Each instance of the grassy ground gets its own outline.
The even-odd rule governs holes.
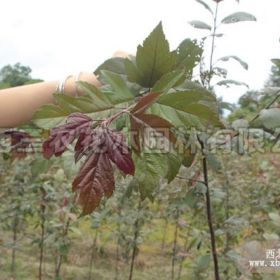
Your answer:
[[[264,240],[266,236],[280,236],[279,225],[270,220],[270,213],[279,213],[280,192],[279,187],[280,180],[279,173],[279,156],[271,155],[254,156],[250,157],[237,157],[230,161],[224,160],[227,166],[228,185],[230,191],[231,215],[238,218],[244,218],[245,222],[235,219],[236,224],[230,224],[232,231],[230,247],[232,249],[252,240]],[[79,225],[79,231],[70,234],[71,246],[67,259],[63,261],[60,280],[128,280],[130,265],[130,258],[127,262],[124,258],[118,262],[118,275],[116,279],[116,248],[115,241],[116,237],[111,235],[117,228],[109,224],[101,230],[102,237],[98,239],[97,246],[98,250],[94,257],[91,279],[89,275],[89,267],[91,255],[91,250],[94,233],[87,221],[81,221]],[[165,246],[162,250],[162,243],[165,225],[164,220],[154,218],[142,229],[147,232],[144,242],[136,259],[133,280],[171,280],[172,251],[174,232],[174,220],[170,220],[166,231]],[[40,236],[32,227],[25,229],[25,234],[18,244],[16,267],[17,274],[13,279],[10,272],[11,264],[11,249],[8,245],[11,241],[12,235],[11,231],[0,231],[0,280],[29,280],[38,279],[39,255],[38,245],[32,243],[34,236]],[[209,253],[209,238],[205,214],[203,210],[196,218],[185,212],[185,221],[195,221],[195,227],[205,229],[205,237],[201,239],[203,243],[199,251],[195,245],[184,262],[181,278],[175,280],[213,280],[211,261],[205,265],[202,258],[200,265],[205,267],[206,276],[201,278],[194,275],[192,265],[202,257]],[[216,190],[216,198],[213,192],[213,207],[216,217],[216,227],[222,227],[221,223],[224,219],[223,205],[225,200],[218,196],[218,190],[223,190],[225,173],[213,178],[211,187]],[[55,256],[49,247],[45,247],[46,255],[44,263],[44,280],[55,279],[54,270]],[[266,274],[259,277],[248,277],[243,275],[239,278],[230,277],[229,280],[245,280],[249,279],[260,280],[280,280],[280,274]],[[224,249],[223,236],[218,238],[218,252],[220,256],[221,268],[224,263],[221,257]],[[186,235],[187,229],[183,228],[179,235],[177,247],[182,248],[184,241],[181,235],[182,233]],[[177,276],[179,264],[177,259],[175,270],[175,276]],[[222,268],[221,269],[221,280],[225,280]],[[189,236],[188,244],[193,236]]]
[[[66,280],[90,280],[109,280],[116,279],[116,247],[111,241],[99,245],[103,247],[95,254],[92,271],[92,277],[89,279],[89,267],[91,254],[90,250],[92,239],[89,233],[85,231],[86,225],[81,224],[84,235],[71,236],[72,243],[70,252],[66,260],[63,261],[61,272],[61,279]],[[152,232],[149,236],[149,241],[140,247],[140,252],[135,261],[134,275],[133,279],[136,280],[150,279],[148,280],[171,279],[172,245],[173,228],[171,225],[167,231],[165,249],[161,249],[162,232],[160,231],[161,227]],[[11,277],[11,248],[0,246],[0,280],[9,280],[13,279],[24,280],[29,280],[38,279],[39,255],[38,248],[31,244],[27,237],[20,241],[20,246],[17,252],[16,268],[17,272],[15,278]],[[44,273],[44,279],[54,279],[54,258],[46,247],[46,255],[43,269]],[[118,280],[128,279],[130,267],[130,261],[122,260],[118,262]],[[2,244],[9,244],[10,233],[2,231],[1,236]],[[184,267],[181,279],[190,279],[189,277],[185,278],[184,275],[188,272]]]

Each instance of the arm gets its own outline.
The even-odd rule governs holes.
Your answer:
[[[43,105],[54,102],[53,95],[56,91],[60,81],[53,81],[51,82],[45,82],[0,90],[0,128],[12,128],[30,121],[35,111]],[[64,93],[73,96],[83,93],[77,92],[76,81],[76,77],[72,76],[65,81]],[[99,87],[101,84],[95,75],[90,73],[81,73],[79,76],[79,81],[85,81]],[[128,52],[118,51],[113,54],[113,57],[118,57],[129,58],[130,56]]]
[[[36,110],[44,104],[53,103],[53,95],[56,91],[59,83],[59,81],[53,81],[51,82],[45,82],[0,90],[0,128],[9,128],[17,126],[27,122],[31,119]],[[67,79],[65,83],[64,93],[70,95],[74,96],[77,94],[76,81],[76,77],[72,76]],[[85,73],[81,73],[79,77],[79,81],[85,81],[93,84],[97,86],[101,86],[99,82],[94,74]]]

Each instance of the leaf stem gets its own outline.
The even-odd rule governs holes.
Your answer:
[[[201,147],[203,159],[202,158],[203,167],[204,183],[206,187],[206,208],[208,224],[211,240],[211,246],[214,268],[215,280],[220,280],[219,272],[218,255],[217,257],[216,243],[215,234],[212,217],[211,200],[210,195],[210,191],[208,179],[208,174],[207,161],[206,156],[204,150],[204,145],[203,141],[199,140]]]
[[[45,235],[45,231],[46,213],[46,192],[43,187],[41,187],[42,201],[41,200],[40,213],[40,221],[41,231],[40,244],[40,248],[39,267],[39,280],[43,279],[43,274],[42,272],[44,260]]]
[[[210,58],[210,65],[209,69],[210,75],[209,73],[208,87],[210,88],[211,81],[213,74],[213,61],[215,45],[215,40],[217,28],[217,22],[218,8],[219,4],[217,1],[216,6],[214,18],[213,32],[212,37],[212,42]]]
[[[176,262],[177,248],[178,238],[179,220],[179,212],[178,207],[176,207],[175,220],[175,224],[174,237],[173,241],[172,258],[171,276],[171,279],[174,280],[175,274],[175,266]]]
[[[119,117],[123,114],[128,113],[129,115],[130,111],[129,110],[133,108],[136,105],[134,104],[128,107],[123,109],[117,113],[113,115],[107,119],[102,122],[103,127],[104,126],[108,126],[109,125]]]
[[[191,179],[193,178],[188,178],[181,176],[177,175],[176,178],[184,180],[191,182],[193,182],[205,184],[205,182],[201,180]]]
[[[260,117],[260,114],[262,110],[269,109],[277,100],[280,96],[280,90],[276,92],[276,95],[274,99],[258,112],[249,122],[249,124],[250,124]],[[239,131],[236,132],[236,133],[231,136],[231,140],[232,139],[240,135]],[[224,142],[218,144],[215,148],[222,146],[228,143],[226,142],[228,141],[224,141]],[[211,149],[210,150],[211,152]]]
[[[139,236],[140,226],[140,212],[142,208],[142,203],[141,198],[139,198],[139,202],[137,210],[137,216],[134,225],[134,230],[133,247],[132,255],[131,260],[129,276],[128,280],[132,280],[133,276],[133,273],[135,261],[137,253],[137,240]]]
[[[251,123],[257,119],[260,115],[260,112],[265,109],[269,109],[277,100],[280,96],[280,90],[279,90],[274,94],[276,94],[275,98],[262,109],[256,116],[249,121],[249,123]]]

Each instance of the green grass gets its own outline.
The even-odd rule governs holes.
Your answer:
[[[161,230],[161,221],[157,221],[156,231],[151,232],[146,241],[140,248],[140,252],[135,261],[134,275],[133,280],[140,280],[146,279],[153,280],[166,280],[171,278],[171,260],[173,228],[169,225],[166,236],[166,245],[164,251],[161,250],[161,242],[163,234]],[[90,230],[86,224],[81,224],[80,228],[84,234],[81,235],[71,234],[71,248],[68,257],[62,264],[61,275],[63,280],[89,280],[90,249],[92,240]],[[31,245],[30,241],[26,238],[20,241],[16,259],[16,279],[21,280],[32,280],[38,279],[39,255],[39,251],[37,245]],[[110,280],[115,279],[116,273],[116,259],[115,254],[116,248],[114,242],[107,241],[101,251],[96,253],[93,266],[92,280]],[[0,280],[12,280],[10,271],[11,263],[11,249],[3,247],[3,244],[8,244],[11,232],[1,232],[2,245],[0,248]],[[54,257],[47,247],[44,265],[44,279],[54,279]],[[120,260],[118,268],[118,280],[128,279],[130,263]]]

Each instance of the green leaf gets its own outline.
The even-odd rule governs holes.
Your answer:
[[[99,112],[111,109],[118,104],[129,101],[134,99],[135,97],[127,87],[125,82],[120,75],[107,71],[103,71],[104,76],[115,92],[109,91],[103,91],[92,84],[85,82],[79,82],[78,84],[86,94],[80,97],[74,97],[59,93],[60,94],[54,94],[56,105],[48,104],[43,106],[33,115],[33,122],[42,128],[48,129],[58,125],[61,122],[70,114],[75,112],[90,113]]]
[[[196,20],[192,20],[194,21],[190,21],[189,24],[195,28],[199,29],[203,29],[210,30],[212,29],[212,27],[206,23],[202,21]]]
[[[210,254],[209,254],[199,257],[197,264],[197,268],[200,270],[206,270],[209,266],[211,258]]]
[[[33,122],[38,126],[45,129],[48,129],[56,126],[64,120],[67,115],[62,109],[54,105],[48,104],[50,105],[45,105],[40,108],[33,116]]]
[[[181,166],[182,162],[181,158],[177,155],[172,153],[168,153],[167,155],[167,159],[168,169],[166,177],[169,184],[175,178],[178,173]]]
[[[102,75],[111,86],[112,87],[115,94],[114,95],[114,99],[109,101],[113,102],[111,103],[116,103],[128,101],[132,100],[135,96],[134,95],[129,89],[125,81],[121,76],[112,72],[104,70],[102,70],[101,73]]]
[[[278,108],[272,108],[270,109],[265,109],[260,112],[260,116],[259,119],[264,126],[264,127],[268,129],[272,129],[279,128],[280,126],[280,109]]]
[[[144,87],[150,88],[166,73],[167,73],[174,69],[176,62],[176,52],[170,52],[169,44],[164,35],[161,22],[158,25],[145,40],[142,47],[140,44],[137,49],[136,59],[135,63],[129,60],[126,60],[125,65],[129,81],[138,83]]]
[[[213,101],[216,104],[215,99],[211,93],[205,90],[185,91],[181,92],[180,91],[168,94],[161,96],[157,102],[161,105],[164,105],[172,108],[177,111],[187,113],[190,117],[194,116],[202,120],[210,125],[216,125],[220,126],[220,123],[218,115],[211,107],[206,105],[208,103],[213,105]],[[196,126],[196,123],[189,120],[193,123],[190,125]],[[204,100],[205,104],[201,104]],[[166,118],[169,119],[170,115]]]
[[[198,182],[197,184],[196,182],[195,188],[194,190],[196,194],[203,195],[205,195],[207,192],[207,188],[205,184],[200,182]]]
[[[240,63],[240,64],[244,69],[248,70],[248,64],[239,58],[240,57],[234,56],[226,56],[219,58],[218,61],[229,61],[231,59],[235,60]]]
[[[279,214],[275,213],[269,213],[269,216],[273,223],[277,226],[279,226],[280,222],[280,218]]]
[[[105,70],[113,72],[119,74],[125,74],[125,65],[124,63],[126,59],[124,58],[116,57],[108,59],[104,62],[94,71],[95,75],[100,75],[102,70]]]
[[[222,76],[220,77],[226,78],[228,73],[228,70],[224,68],[218,67],[214,67],[213,70],[217,76]]]
[[[214,14],[212,9],[211,9],[209,5],[202,0],[196,0],[196,2],[197,2],[203,6],[204,6],[204,8],[208,10],[212,15]]]
[[[156,103],[155,102],[150,109],[151,113],[159,116],[165,119],[168,119],[170,123],[171,123],[176,127],[184,127],[189,128],[194,127],[198,129],[202,129],[206,126],[206,122],[204,122],[195,116],[193,116],[190,114],[175,109],[167,105],[165,105]]]
[[[134,177],[137,181],[139,185],[139,189],[141,194],[141,198],[144,199],[147,197],[153,200],[153,194],[155,190],[160,184],[160,179],[164,177],[167,172],[167,168],[166,155],[159,153],[153,153],[151,151],[143,153],[140,157],[135,157],[136,172]]]
[[[219,102],[219,106],[221,109],[225,109],[231,112],[233,112],[236,108],[235,104],[234,104],[227,102],[221,101],[223,102]]]
[[[167,94],[160,96],[160,97],[157,102],[162,104],[169,105],[176,108],[181,109],[187,105],[189,105],[192,103],[196,103],[199,101],[204,100],[211,101],[215,101],[215,97],[208,91],[203,89],[192,89],[194,90],[189,89],[191,90],[179,91],[173,93]]]
[[[184,200],[185,204],[189,206],[191,208],[196,208],[199,201],[199,198],[195,192],[195,190],[196,189],[192,188],[186,193]]]
[[[224,36],[224,34],[222,33],[214,33],[216,34],[212,34],[209,36],[220,38]]]
[[[280,67],[280,59],[271,59],[272,63],[276,64],[274,65],[277,66],[279,69]]]
[[[141,72],[137,67],[135,63],[129,59],[125,59],[125,63],[124,61],[125,66],[125,70],[129,81],[131,82],[138,83],[140,85],[142,85],[142,81]]]
[[[247,120],[243,119],[238,119],[234,121],[233,121],[231,126],[236,130],[248,128],[249,126],[249,122]]]
[[[46,174],[50,168],[53,163],[52,160],[47,160],[43,158],[36,158],[31,164],[31,169],[32,177],[35,178],[39,176],[41,174]]]
[[[181,70],[175,70],[173,71],[168,73],[162,76],[156,83],[152,89],[152,92],[156,92],[165,93],[167,92],[173,87],[180,81],[182,77],[184,77],[185,72]]]
[[[255,16],[246,12],[237,12],[225,17],[222,21],[222,23],[227,24],[229,24],[244,21],[255,21],[257,20]]]
[[[36,124],[41,128],[48,129],[58,125],[70,114],[76,112],[91,113],[111,109],[115,104],[123,102],[123,100],[115,97],[117,96],[111,92],[102,92],[94,86],[90,84],[83,82],[79,82],[79,84],[83,89],[86,93],[86,95],[81,97],[74,97],[68,96],[64,94],[53,94],[57,105],[49,104],[45,105],[40,108],[34,115],[32,120]]]
[[[264,233],[263,236],[266,240],[279,240],[279,235],[276,233]]]
[[[219,119],[216,100],[212,93],[202,88],[195,85],[195,83],[191,83],[194,87],[193,89],[184,91],[179,91],[163,95],[159,99],[157,103],[153,104],[150,110],[152,113],[170,121],[174,125],[172,126],[178,127],[182,126],[187,128],[194,127],[199,129],[203,129],[207,126],[212,126],[223,127],[223,126]]]
[[[221,171],[222,168],[221,163],[218,159],[214,154],[207,154],[206,157],[208,163],[210,168],[214,171],[217,172]]]
[[[195,157],[195,152],[192,152],[191,148],[187,148],[189,149],[186,149],[183,156],[183,160],[182,164],[186,167],[188,168],[189,167],[193,164]]]
[[[92,101],[94,108],[97,108],[93,110],[96,111],[102,111],[104,107],[105,108],[109,108],[112,107],[112,104],[110,104],[109,100],[107,97],[107,93],[103,94],[103,92],[98,88],[92,84],[86,82],[80,81],[77,84],[80,86],[85,94],[84,96],[77,98],[74,99],[77,100],[81,100],[86,101],[90,104]]]
[[[246,83],[234,80],[232,80],[226,79],[228,80],[223,80],[217,83],[216,85],[229,87],[231,85],[240,86],[244,86],[248,88],[249,88],[248,84],[246,84]]]
[[[191,78],[192,77],[193,69],[201,60],[201,58],[203,51],[202,47],[197,44],[197,41],[193,41],[189,39],[186,39],[180,43],[177,49],[177,67],[182,68],[184,68],[187,72],[189,78]]]

